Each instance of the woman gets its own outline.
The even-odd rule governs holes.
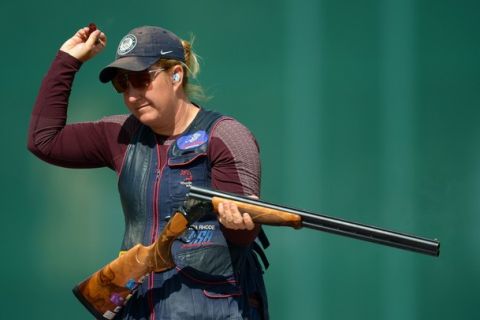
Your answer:
[[[103,50],[107,42],[106,35],[99,30],[92,31],[87,27],[81,29],[62,45],[43,82],[32,115],[29,132],[28,148],[41,159],[56,165],[74,168],[108,167],[116,171],[126,226],[121,250],[127,250],[138,243],[149,245],[156,239],[168,220],[170,214],[182,203],[189,185],[205,186],[228,192],[258,196],[260,184],[260,165],[256,141],[248,129],[234,119],[204,109],[191,101],[189,96],[201,91],[189,82],[198,72],[198,63],[189,43],[164,28],[146,26],[132,29],[120,42],[114,62],[100,71],[100,81],[112,83],[117,92],[122,93],[124,102],[131,114],[106,117],[98,121],[66,125],[68,100],[74,77],[81,65]],[[252,248],[258,247],[254,241],[260,233],[260,227],[254,224],[248,213],[240,213],[234,204],[226,202],[219,207],[218,216],[213,213],[194,225],[191,231],[173,244],[172,252],[177,267],[167,272],[150,274],[126,305],[120,310],[114,319],[268,319],[268,310],[261,268]]]

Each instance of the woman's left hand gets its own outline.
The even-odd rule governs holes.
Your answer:
[[[218,205],[218,218],[220,223],[227,228],[237,230],[253,230],[255,226],[254,222],[248,213],[241,213],[235,203],[228,202],[223,202]],[[255,196],[250,197],[257,199],[259,198]]]

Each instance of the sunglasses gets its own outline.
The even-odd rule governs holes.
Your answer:
[[[147,88],[150,84],[160,72],[166,70],[163,68],[159,68],[157,69],[147,70],[136,72],[118,72],[116,76],[112,79],[112,83],[114,87],[118,93],[122,93],[126,91],[130,84],[133,88],[138,89],[143,89]]]

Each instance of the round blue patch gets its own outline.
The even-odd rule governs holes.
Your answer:
[[[177,145],[179,149],[184,150],[186,150],[194,148],[199,146],[207,142],[208,140],[208,135],[205,130],[201,130],[196,132],[195,133],[180,137],[177,141]]]

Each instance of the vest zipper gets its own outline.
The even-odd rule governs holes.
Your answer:
[[[158,199],[160,188],[160,178],[163,168],[156,168],[155,177],[154,191],[153,200],[153,217],[152,226],[151,239],[151,243],[152,243],[156,240],[158,232],[158,221],[159,217],[158,206]]]
[[[160,182],[163,170],[167,162],[165,160],[163,164],[161,164],[160,150],[158,138],[156,137],[157,144],[156,148],[157,154],[157,160],[158,164],[155,170],[155,178],[153,196],[153,216],[151,238],[151,244],[155,241],[158,236],[159,218],[158,201],[160,190]],[[150,320],[155,320],[155,307],[153,299],[154,275],[154,271],[149,278],[149,287],[148,285],[149,293],[148,298],[149,302],[150,314]]]

